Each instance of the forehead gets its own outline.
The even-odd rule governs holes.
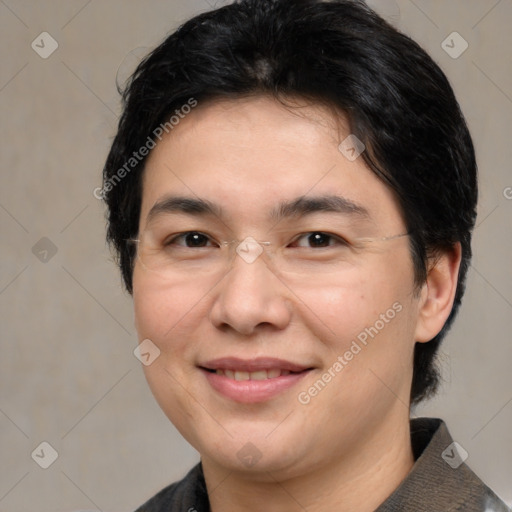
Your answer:
[[[337,147],[351,132],[344,116],[322,105],[301,103],[297,99],[286,106],[272,98],[263,96],[233,100],[220,100],[199,105],[179,122],[153,149],[147,160],[143,180],[142,223],[155,205],[167,196],[174,195],[204,199],[216,204],[241,220],[261,221],[280,204],[292,201],[299,197],[333,195],[340,196],[366,209],[371,217],[390,223],[401,221],[398,205],[393,193],[366,166],[362,157],[350,162]]]

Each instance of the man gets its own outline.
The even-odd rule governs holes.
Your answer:
[[[433,394],[438,378],[433,358],[460,305],[469,262],[477,196],[476,163],[470,135],[446,77],[424,51],[358,1],[246,0],[192,18],[143,60],[124,92],[124,112],[105,167],[103,193],[109,209],[108,239],[116,249],[126,288],[133,295],[138,336],[152,362],[144,367],[150,387],[166,415],[201,456],[201,462],[182,481],[169,486],[139,509],[143,511],[280,511],[307,510],[386,511],[507,510],[506,506],[465,465],[443,422],[435,419],[409,420],[410,406]]]

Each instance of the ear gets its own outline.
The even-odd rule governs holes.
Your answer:
[[[457,243],[449,250],[444,251],[431,260],[426,281],[423,285],[420,296],[418,318],[414,339],[418,342],[428,342],[440,332],[451,312],[458,282],[458,275],[461,259],[461,244]]]

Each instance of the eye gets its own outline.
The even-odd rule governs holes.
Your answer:
[[[208,246],[209,242],[211,244],[210,238],[206,235],[200,232],[194,231],[190,231],[175,236],[165,241],[164,245],[166,246],[176,245],[181,247],[192,248],[199,248]]]
[[[336,245],[348,245],[347,242],[338,236],[323,232],[315,232],[305,233],[298,236],[292,243],[294,245],[299,247],[316,248],[323,248]]]

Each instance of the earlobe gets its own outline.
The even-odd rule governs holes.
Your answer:
[[[418,319],[415,334],[415,341],[420,342],[428,342],[440,332],[451,312],[457,287],[459,270],[461,259],[461,243],[456,243],[451,250],[444,251],[435,257],[431,262],[427,278],[421,291],[419,303]]]

